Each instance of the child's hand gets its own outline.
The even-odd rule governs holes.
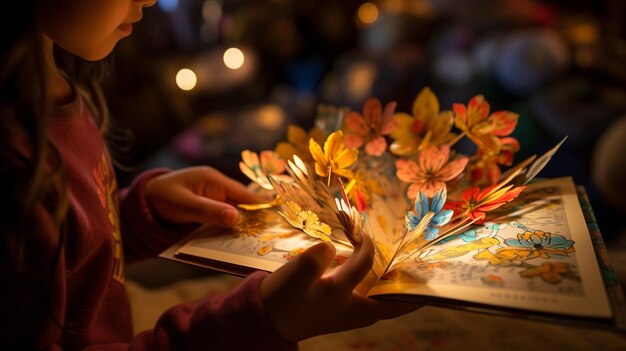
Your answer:
[[[280,335],[289,341],[296,342],[318,335],[366,326],[382,319],[392,318],[418,309],[421,305],[387,301],[378,301],[358,294],[352,291],[366,275],[373,263],[373,245],[370,238],[364,234],[362,242],[346,262],[326,275],[322,276],[335,256],[335,250],[332,245],[324,243],[319,244],[307,250],[264,279],[261,288],[261,294],[269,318]]]
[[[231,226],[235,224],[238,212],[230,203],[251,203],[259,200],[244,185],[209,167],[192,167],[170,172],[150,179],[146,185],[146,198],[151,209],[159,218],[174,223],[190,223],[197,222],[220,226]]]

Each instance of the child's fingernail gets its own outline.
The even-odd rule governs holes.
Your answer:
[[[224,225],[230,226],[234,225],[237,217],[237,213],[235,209],[230,208],[226,208],[221,211],[220,216],[221,223]]]

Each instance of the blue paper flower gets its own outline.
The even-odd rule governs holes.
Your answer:
[[[431,202],[424,192],[419,192],[416,197],[415,202],[415,212],[408,212],[405,217],[405,224],[408,230],[412,230],[416,227],[428,212],[433,212],[434,216],[426,227],[424,233],[427,240],[432,240],[439,236],[439,227],[440,227],[448,223],[451,219],[453,214],[453,210],[442,210],[447,198],[447,192],[445,187],[444,187],[432,197],[432,201]]]

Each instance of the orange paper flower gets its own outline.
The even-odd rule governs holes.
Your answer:
[[[497,153],[499,150],[499,145],[497,137],[502,137],[510,135],[516,127],[519,115],[509,111],[496,111],[490,115],[490,107],[482,95],[471,98],[467,106],[457,103],[453,103],[454,119],[455,126],[465,133],[480,149],[485,149]]]
[[[387,142],[384,136],[392,132],[396,127],[396,123],[393,116],[397,102],[391,102],[385,105],[384,112],[381,103],[377,98],[370,98],[365,103],[363,107],[363,116],[357,112],[352,112],[346,117],[345,124],[346,133],[345,140],[345,145],[348,147],[359,148],[365,145],[365,150],[366,154],[374,156],[381,156],[387,148]]]

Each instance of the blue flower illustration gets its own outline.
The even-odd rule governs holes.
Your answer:
[[[424,233],[427,240],[434,240],[439,234],[439,228],[449,222],[453,214],[453,210],[442,210],[447,198],[447,192],[445,186],[433,196],[432,201],[422,192],[418,193],[415,200],[415,212],[407,212],[405,219],[405,224],[408,230],[412,230],[419,224],[428,212],[434,213],[434,215],[426,227]]]

